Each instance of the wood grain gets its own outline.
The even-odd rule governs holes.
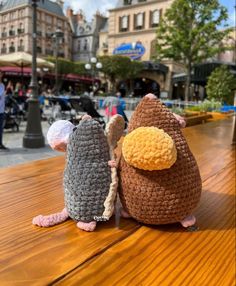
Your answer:
[[[208,285],[217,286],[228,285],[226,286],[234,285],[235,263],[235,232],[234,201],[233,196],[235,188],[234,177],[234,164],[231,163],[229,167],[213,177],[205,181],[202,201],[196,212],[200,229],[200,231],[193,233],[185,232],[179,225],[152,227],[143,226],[138,231],[112,247],[95,259],[86,263],[81,267],[78,268],[55,285],[151,285]]]
[[[29,163],[20,164],[12,167],[4,168],[0,168],[0,185],[6,183],[39,175],[46,174],[51,173],[49,172],[62,171],[64,168],[64,164],[65,160],[64,156],[57,156],[59,157],[54,157],[52,158],[34,161],[33,161]]]
[[[107,223],[100,223],[95,232],[87,233],[78,229],[73,221],[69,220],[62,224],[48,229],[35,227],[31,223],[33,216],[40,214],[47,214],[59,211],[64,207],[62,181],[64,162],[64,157],[53,158],[7,168],[0,170],[0,223],[1,227],[0,240],[0,286],[31,285],[51,285],[55,284],[68,285],[164,285],[213,285],[234,285],[235,269],[234,259],[235,219],[234,193],[235,187],[235,150],[231,147],[232,133],[232,119],[186,128],[183,132],[198,163],[204,183],[204,190],[200,205],[196,211],[200,231],[196,233],[185,232],[180,225],[172,225],[153,227],[141,226],[135,221],[121,219],[120,229],[116,229],[114,219]]]
[[[77,228],[75,223],[71,219],[60,225],[50,228],[39,228],[31,224],[32,218],[39,214],[48,214],[54,212],[60,211],[63,207],[62,175],[52,176],[55,173],[50,173],[32,177],[22,180],[15,181],[2,185],[5,187],[0,192],[0,223],[1,227],[0,246],[0,285],[27,285],[45,285],[61,276],[82,263],[92,256],[96,255],[108,247],[135,231],[139,224],[132,221],[122,221],[120,229],[116,229],[114,219],[107,223],[100,223],[96,231],[92,233],[87,233],[82,231]]]

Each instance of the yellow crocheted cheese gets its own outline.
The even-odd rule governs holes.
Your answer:
[[[127,135],[124,139],[122,150],[123,155],[126,162],[130,165],[137,168],[150,171],[155,170],[160,170],[170,168],[175,162],[177,157],[177,153],[174,142],[170,136],[161,129],[154,127],[139,127]]]

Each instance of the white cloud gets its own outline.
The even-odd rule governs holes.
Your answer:
[[[70,6],[74,11],[74,12],[78,12],[81,9],[84,13],[86,16],[86,18],[88,21],[92,19],[93,15],[95,14],[97,10],[101,12],[103,14],[107,15],[107,11],[110,9],[114,8],[116,6],[117,0],[65,0],[65,4],[64,7],[66,7]]]

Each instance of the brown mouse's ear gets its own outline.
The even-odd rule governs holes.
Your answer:
[[[107,122],[106,128],[105,130],[109,145],[110,145],[110,147],[114,149],[117,145],[117,143],[123,134],[125,127],[125,122],[122,116],[117,114],[113,116],[112,116],[108,123]]]

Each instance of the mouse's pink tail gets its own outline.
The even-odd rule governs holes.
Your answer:
[[[65,207],[61,212],[52,214],[47,216],[39,215],[33,218],[32,223],[33,224],[42,227],[48,227],[56,225],[63,222],[68,219],[69,215]]]

